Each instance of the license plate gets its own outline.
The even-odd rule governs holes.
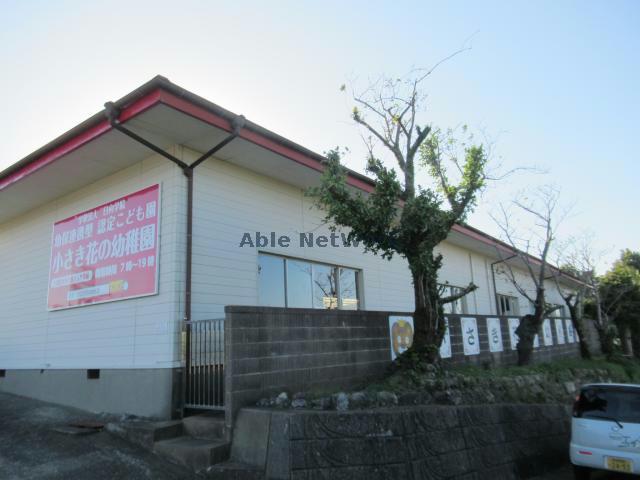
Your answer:
[[[628,460],[624,459],[617,458],[607,457],[606,461],[606,465],[607,469],[614,471],[628,473],[632,473],[633,469],[632,468],[632,462]]]

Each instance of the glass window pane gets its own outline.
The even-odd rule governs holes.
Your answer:
[[[576,417],[596,419],[600,418],[610,421],[614,419],[620,422],[636,423],[640,423],[640,393],[635,389],[616,388],[608,389],[588,388],[583,391],[580,396],[575,408]]]
[[[284,265],[284,259],[270,255],[259,255],[259,305],[264,306],[285,307],[285,288]]]
[[[453,307],[454,307],[452,303],[445,303],[447,304],[443,304],[443,312],[446,314],[451,314],[456,313]],[[450,287],[448,286],[443,286],[441,294],[442,298],[450,295]]]
[[[339,280],[340,294],[340,308],[347,310],[357,310],[359,305],[358,298],[357,284],[358,278],[358,272],[354,270],[343,268],[339,268],[340,274]]]
[[[461,303],[461,299],[458,299],[452,302],[451,303],[452,309],[452,313],[457,314],[464,313],[462,312]],[[459,293],[461,289],[457,287],[450,287],[450,291],[449,293],[450,295],[454,295]]]
[[[287,276],[287,306],[293,308],[312,308],[312,290],[311,263],[288,259],[286,260]]]
[[[452,302],[447,303],[443,305],[443,309],[444,313],[451,314],[464,314],[468,313],[467,310],[466,296],[458,299]],[[450,286],[445,286],[442,292],[442,297],[446,297],[458,294],[462,291],[462,287]]]
[[[335,268],[326,265],[314,264],[313,267],[313,307],[323,309],[334,309],[338,307],[338,302],[336,285]]]

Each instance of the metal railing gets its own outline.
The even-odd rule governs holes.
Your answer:
[[[186,335],[185,344],[186,365],[185,386],[185,407],[199,409],[224,409],[224,318],[217,319],[185,322]]]

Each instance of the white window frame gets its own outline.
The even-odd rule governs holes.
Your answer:
[[[505,294],[496,294],[499,310],[498,315],[503,316],[518,316],[520,315],[518,298],[516,296]],[[508,311],[505,311],[504,307],[508,302],[509,307]]]
[[[343,305],[342,294],[340,286],[340,269],[344,269],[351,270],[356,272],[356,284],[355,284],[357,303],[357,310],[363,310],[363,298],[362,293],[363,271],[360,269],[344,265],[335,264],[296,257],[292,257],[268,252],[259,251],[257,256],[266,255],[278,258],[283,260],[284,276],[285,304],[285,308],[289,308],[288,283],[288,274],[287,261],[293,261],[302,262],[310,264],[311,268],[311,291],[314,291],[313,279],[314,277],[314,267],[319,265],[332,268],[335,281],[337,303],[337,307],[331,309],[336,309],[343,310]],[[313,304],[313,296],[310,308],[321,310],[330,310],[326,308],[316,307]],[[260,281],[258,275],[258,290],[260,287]]]
[[[467,294],[457,300],[443,305],[443,309],[445,314],[462,315],[469,314],[467,299]],[[463,289],[463,287],[447,284],[440,284],[439,287],[445,287],[442,291],[442,296],[445,297],[458,293]],[[454,311],[457,309],[451,308],[458,305],[460,306],[460,311]]]

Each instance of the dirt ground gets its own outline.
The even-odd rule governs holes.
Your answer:
[[[36,479],[41,480],[106,479],[155,479],[164,480],[197,478],[191,471],[170,463],[147,451],[104,432],[87,435],[70,435],[56,432],[52,429],[80,420],[106,421],[103,417],[74,409],[7,394],[0,392],[0,480]]]

